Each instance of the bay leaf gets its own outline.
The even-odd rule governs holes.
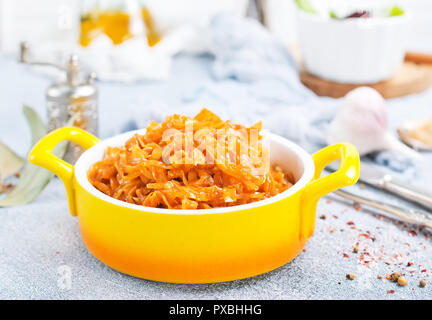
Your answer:
[[[0,141],[0,184],[2,184],[6,178],[16,173],[21,169],[25,162],[26,161],[14,152],[6,145]]]
[[[36,199],[53,177],[53,173],[43,168],[32,164],[27,161],[21,174],[21,176],[17,184],[13,190],[4,197],[0,199],[0,207],[11,207],[26,204]],[[23,111],[30,128],[32,136],[32,147],[43,137],[47,134],[47,128],[35,110],[27,106],[23,106]],[[58,144],[52,153],[60,158],[64,156],[67,148],[67,140]],[[73,119],[71,118],[67,125],[71,124]]]

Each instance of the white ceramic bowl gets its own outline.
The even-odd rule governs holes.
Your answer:
[[[89,181],[87,177],[87,172],[92,164],[102,159],[107,147],[112,147],[123,146],[125,142],[136,134],[144,134],[147,129],[138,129],[140,130],[131,131],[106,139],[100,142],[87,151],[85,151],[77,161],[74,169],[77,182],[88,192],[95,196],[115,205],[140,211],[161,213],[168,214],[186,214],[231,212],[240,209],[246,209],[255,207],[263,204],[272,203],[287,197],[295,193],[306,186],[306,185],[313,177],[315,170],[315,166],[311,156],[299,146],[292,142],[280,136],[267,132],[261,132],[264,138],[263,143],[270,149],[270,161],[273,165],[277,165],[287,172],[291,172],[296,182],[293,186],[284,192],[270,198],[249,204],[223,208],[209,209],[182,210],[154,208],[133,204],[118,200],[103,193],[94,187]]]
[[[298,12],[299,42],[305,67],[308,72],[321,78],[339,83],[366,84],[375,83],[390,78],[402,63],[404,58],[405,50],[404,42],[406,25],[408,18],[406,14],[402,16],[375,18],[355,18],[339,20],[303,12]]]

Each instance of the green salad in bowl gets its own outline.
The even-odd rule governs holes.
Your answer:
[[[304,66],[308,72],[323,79],[341,83],[358,84],[371,84],[389,79],[403,63],[405,51],[405,35],[408,17],[404,10],[397,6],[384,7],[370,2],[368,7],[365,1],[323,1],[295,0],[298,6],[298,40],[300,47]]]
[[[366,8],[361,9],[339,8],[332,8],[320,10],[314,7],[314,5],[308,0],[294,0],[297,4],[298,8],[303,11],[308,13],[327,16],[333,19],[339,19],[364,18],[375,18],[392,17],[401,16],[405,14],[404,10],[397,5],[387,8]]]

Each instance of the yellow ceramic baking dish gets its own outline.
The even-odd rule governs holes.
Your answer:
[[[137,131],[129,132],[100,142],[97,138],[79,128],[67,127],[52,132],[36,144],[28,157],[31,162],[50,170],[61,178],[66,187],[71,215],[78,217],[80,229],[84,243],[94,256],[107,265],[121,272],[142,278],[159,281],[179,283],[207,283],[228,281],[249,277],[270,271],[287,263],[300,253],[314,229],[317,202],[322,196],[339,188],[353,184],[357,181],[359,172],[359,157],[355,147],[345,143],[329,146],[311,156],[297,145],[279,136],[269,133],[263,135],[270,149],[271,162],[292,173],[296,181],[295,185],[286,191],[271,198],[254,203],[225,208],[186,210],[160,209],[131,204],[109,197],[92,186],[87,178],[87,172],[91,164],[101,159],[106,146],[120,146]],[[72,141],[87,149],[73,166],[51,154],[55,146],[63,140]],[[334,160],[340,160],[340,167],[338,171],[320,178],[321,172],[326,165]]]

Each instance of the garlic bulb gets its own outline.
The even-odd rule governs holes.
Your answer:
[[[387,113],[385,101],[379,93],[375,89],[368,87],[360,87],[351,91],[345,96],[342,106],[331,123],[329,128],[327,141],[330,144],[341,142],[350,142],[356,146],[360,155],[364,155],[374,151],[386,150],[402,154],[412,158],[419,158],[420,156],[417,152],[408,147],[395,138],[388,129]]]

